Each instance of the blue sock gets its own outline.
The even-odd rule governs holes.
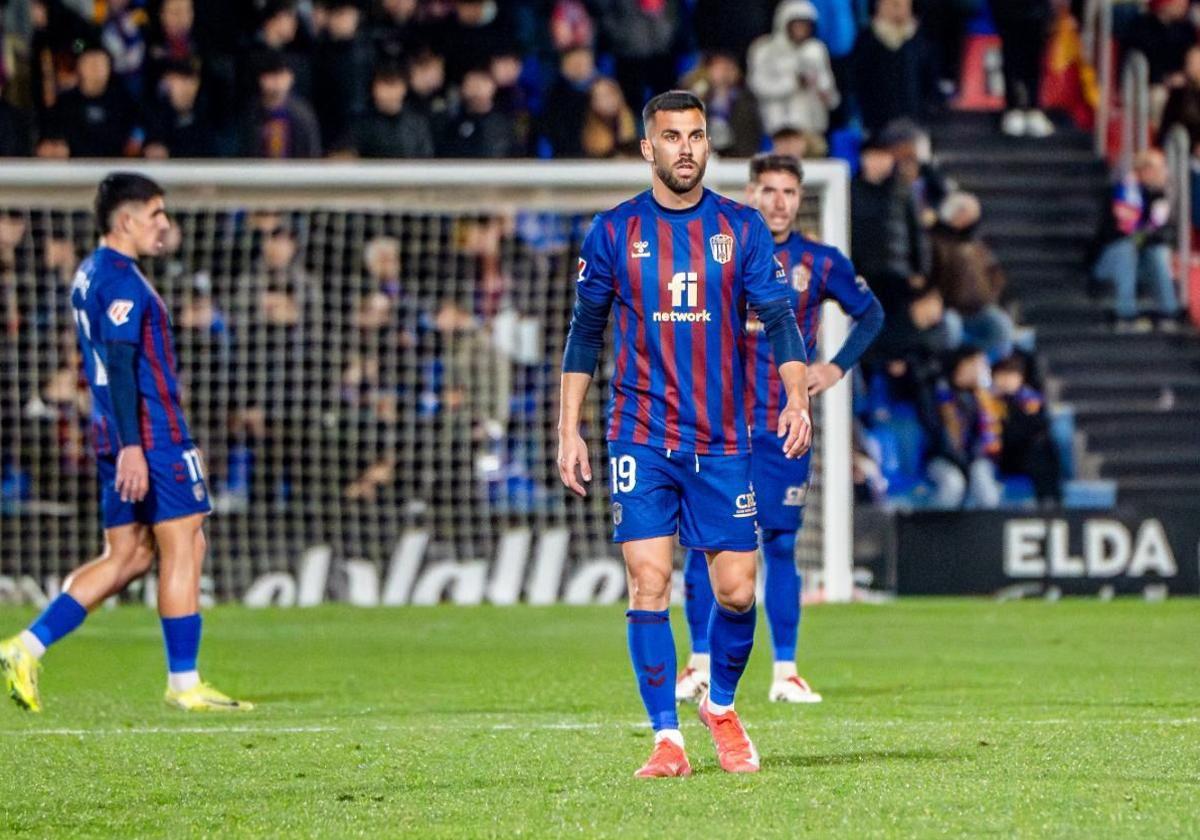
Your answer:
[[[679,724],[674,693],[674,682],[676,667],[676,653],[669,618],[669,611],[628,610],[626,614],[628,643],[631,658],[641,697],[654,730],[678,729]]]
[[[86,608],[69,594],[64,592],[59,595],[50,603],[28,629],[47,648],[79,627],[88,615]]]
[[[795,660],[800,614],[800,578],[795,565],[796,531],[764,530],[761,535],[765,572],[765,605],[774,651],[774,662],[791,662]]]
[[[714,603],[707,559],[704,551],[694,550],[688,551],[684,571],[685,593],[685,613],[690,636],[692,653],[709,654],[708,628]]]
[[[198,613],[174,618],[161,617],[161,623],[169,672],[173,674],[184,673],[197,670],[197,661],[201,635],[202,617]]]
[[[758,609],[754,603],[746,612],[738,613],[727,609],[715,602],[708,631],[711,653],[710,701],[724,707],[733,704],[737,685],[745,669],[753,644]]]

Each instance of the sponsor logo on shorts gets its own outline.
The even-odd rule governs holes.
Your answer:
[[[783,505],[801,507],[805,505],[808,486],[804,485],[787,487],[784,496]]]
[[[193,485],[192,489],[194,497],[198,502],[204,500],[206,493],[204,483],[198,482]]]
[[[754,493],[752,489],[750,492],[736,496],[734,518],[748,518],[756,516],[756,501]]]
[[[619,525],[622,523],[623,515],[623,508],[622,504],[618,502],[614,502],[612,505],[612,516],[614,525]]]

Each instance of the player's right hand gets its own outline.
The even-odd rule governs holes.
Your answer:
[[[115,487],[123,502],[139,502],[144,499],[149,489],[148,465],[142,447],[135,445],[123,447],[118,454]]]
[[[583,482],[591,482],[592,476],[586,443],[577,430],[572,432],[560,431],[559,444],[559,452],[557,462],[560,478],[565,486],[581,497],[585,497],[588,491]]]

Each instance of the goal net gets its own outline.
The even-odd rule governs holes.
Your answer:
[[[556,476],[559,365],[574,297],[576,258],[592,216],[645,188],[648,176],[642,163],[390,164],[156,164],[141,168],[166,186],[173,225],[164,255],[143,265],[172,311],[186,415],[204,458],[216,512],[209,524],[209,584],[217,598],[243,598],[265,580],[296,580],[300,598],[345,595],[358,602],[487,598],[496,602],[580,600],[605,588],[603,574],[570,583],[571,573],[619,556],[609,541],[610,511],[602,419],[612,362],[604,361],[588,397],[586,429],[596,477],[587,500],[568,499]],[[0,599],[53,591],[64,575],[101,548],[97,489],[88,431],[88,399],[75,348],[69,286],[76,266],[97,240],[89,206],[105,165],[74,164],[0,166],[0,314]],[[850,597],[850,397],[844,381],[816,406],[818,434],[805,528],[797,550],[809,591],[835,601]],[[845,249],[847,172],[839,163],[809,163],[801,227]],[[712,163],[706,184],[741,199],[748,169],[742,160]],[[836,345],[844,334],[845,321],[827,310],[820,338]]]

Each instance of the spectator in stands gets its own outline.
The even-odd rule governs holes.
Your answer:
[[[266,53],[261,56],[257,74],[259,89],[258,100],[244,118],[241,133],[242,156],[280,159],[314,158],[321,156],[321,140],[316,118],[307,102],[292,94],[294,75],[281,53]]]
[[[616,77],[631,108],[639,112],[649,96],[673,88],[676,82],[675,51],[681,36],[681,3],[676,0],[599,0],[594,5],[604,41],[616,62]]]
[[[906,305],[911,290],[926,285],[923,273],[924,250],[923,235],[911,191],[900,180],[895,170],[895,158],[875,141],[864,146],[860,159],[860,169],[851,186],[851,244],[853,261],[889,314],[898,311]]]
[[[161,79],[162,94],[150,107],[144,153],[147,158],[205,158],[215,156],[217,149],[207,99],[203,94],[199,69],[192,61],[180,61],[165,67]]]
[[[728,53],[713,52],[706,54],[701,70],[688,86],[705,102],[710,146],[715,153],[732,157],[751,157],[762,148],[763,128],[759,115],[759,108],[754,96],[743,83],[741,69],[736,58]]]
[[[855,47],[854,70],[857,97],[864,125],[868,133],[877,132],[892,120],[902,117],[920,120],[926,115],[937,96],[935,63],[931,50],[922,33],[912,10],[912,0],[878,0],[875,14],[869,27],[860,33]]]
[[[70,149],[64,132],[51,120],[46,120],[39,130],[39,135],[34,148],[35,157],[50,160],[67,160],[70,156]]]
[[[1112,192],[1109,212],[1105,215],[1101,235],[1102,251],[1093,271],[1094,280],[1112,282],[1116,289],[1115,317],[1118,332],[1147,332],[1154,326],[1149,318],[1138,318],[1137,287],[1142,283],[1149,285],[1155,301],[1155,314],[1163,331],[1174,331],[1177,327],[1180,307],[1171,271],[1169,246],[1167,240],[1171,218],[1171,209],[1166,193],[1168,174],[1165,157],[1160,151],[1151,149],[1136,157],[1133,172],[1116,184]]]
[[[914,406],[927,427],[936,428],[938,424],[935,396],[937,384],[942,375],[942,359],[959,348],[959,333],[947,319],[943,298],[937,288],[927,287],[911,293],[896,314],[889,316],[880,335],[863,359],[863,370],[868,376],[883,375],[889,401],[908,403]]]
[[[415,344],[419,317],[416,305],[406,290],[401,277],[401,259],[400,242],[391,236],[377,236],[367,243],[364,253],[364,261],[368,276],[368,290],[359,302],[352,321],[356,329],[364,331],[387,331],[398,336],[403,346],[410,347]]]
[[[312,60],[313,84],[312,104],[318,120],[321,136],[329,148],[344,148],[350,141],[350,131],[355,121],[366,113],[371,81],[372,52],[370,44],[360,27],[361,15],[357,0],[322,0],[326,15],[325,27],[315,47]]]
[[[31,151],[31,127],[28,114],[25,110],[17,108],[5,98],[6,81],[0,76],[0,157],[27,157]]]
[[[593,53],[589,47],[577,47],[564,52],[560,58],[558,75],[547,96],[539,131],[555,157],[564,158],[574,158],[583,156],[582,137],[584,117],[589,105],[591,88],[597,77]]]
[[[1196,29],[1188,19],[1189,9],[1189,0],[1150,0],[1148,8],[1137,17],[1129,27],[1122,41],[1127,55],[1134,51],[1141,52],[1147,59],[1149,66],[1149,80],[1152,87],[1179,81],[1179,75],[1184,68],[1186,52],[1197,43]]]
[[[511,118],[495,108],[496,85],[487,69],[480,68],[468,71],[463,78],[461,89],[461,104],[459,112],[450,125],[444,140],[443,154],[447,157],[470,158],[502,158],[512,156],[516,150],[515,127]]]
[[[445,59],[436,53],[424,48],[411,59],[409,66],[409,89],[406,102],[411,105],[415,112],[424,115],[429,122],[435,146],[439,153],[449,128],[450,116],[457,107],[457,100],[452,89],[446,88]]]
[[[254,35],[251,50],[246,53],[250,63],[241,72],[251,83],[255,77],[255,62],[264,53],[278,52],[293,74],[293,94],[310,101],[312,94],[312,59],[313,45],[297,11],[297,0],[269,0],[262,10],[258,27]],[[249,99],[255,96],[258,91],[252,89],[246,92]]]
[[[1032,480],[1037,500],[1041,505],[1053,505],[1061,501],[1061,470],[1057,450],[1053,441],[1043,395],[1027,383],[1027,363],[1024,356],[1013,355],[995,364],[992,375],[994,393],[999,402],[1001,425],[1001,443],[998,464],[1001,473],[1008,475],[1026,475]]]
[[[878,144],[887,150],[893,157],[898,178],[911,192],[920,224],[924,228],[930,228],[936,223],[940,206],[950,191],[949,181],[933,160],[928,134],[912,120],[901,118],[890,123],[879,133]]]
[[[1179,83],[1171,88],[1163,112],[1158,140],[1160,146],[1165,146],[1172,129],[1177,125],[1181,125],[1187,130],[1191,147],[1200,142],[1200,45],[1193,45],[1186,54],[1183,76]]]
[[[31,84],[34,94],[35,111],[39,120],[57,104],[59,93],[70,82],[70,70],[76,63],[78,45],[87,43],[95,38],[94,27],[74,10],[65,6],[61,0],[33,0],[30,4],[30,17],[32,28],[30,43],[30,56]]]
[[[817,159],[825,157],[828,151],[828,144],[823,136],[809,132],[804,132],[791,127],[783,127],[772,133],[770,139],[772,152],[792,156],[798,159]]]
[[[764,126],[769,133],[786,126],[823,135],[828,128],[830,110],[838,106],[840,99],[826,45],[816,37],[818,26],[817,10],[809,0],[786,0],[776,9],[773,32],[756,40],[751,47],[748,57],[748,83],[758,100]]]
[[[136,7],[131,0],[108,0],[107,17],[101,28],[101,42],[112,58],[113,73],[124,85],[127,93],[132,100],[139,101],[143,94],[143,71],[147,56],[147,48],[144,31],[146,17],[144,9]]]
[[[637,149],[638,139],[637,124],[632,112],[626,103],[618,84],[611,79],[599,78],[593,82],[589,96],[589,103],[582,130],[582,148],[585,156],[591,158],[603,158],[633,155]]]
[[[914,10],[920,21],[928,41],[935,52],[939,91],[948,98],[957,90],[961,71],[961,61],[966,30],[971,19],[977,15],[984,4],[983,0],[914,0]],[[987,4],[994,18],[1004,12],[1008,0]],[[1017,6],[1025,0],[1012,0]]]
[[[1002,131],[1009,136],[1045,137],[1054,133],[1054,126],[1039,106],[1042,62],[1051,12],[1051,0],[1006,0],[992,4],[992,12],[1002,44],[1006,107],[1001,124]]]
[[[136,154],[140,151],[140,142],[136,132],[137,116],[135,107],[121,84],[111,81],[111,58],[98,42],[89,42],[83,48],[77,61],[78,86],[60,95],[53,114],[53,123],[65,130],[72,157],[117,157]]]
[[[430,158],[434,156],[434,144],[428,120],[426,116],[405,105],[408,88],[407,80],[399,67],[393,64],[385,64],[378,67],[371,87],[372,105],[371,112],[358,119],[353,130],[353,146],[358,155],[365,158]]]
[[[418,0],[380,0],[371,7],[370,17],[367,24],[367,31],[377,57],[385,61],[398,62],[407,58],[414,48],[418,30]]]
[[[737,56],[745,56],[752,42],[770,31],[774,2],[770,0],[696,0],[692,21],[698,45],[703,52],[723,52]]]
[[[451,15],[445,24],[433,27],[432,38],[436,50],[446,58],[447,77],[454,83],[461,82],[469,70],[488,64],[493,56],[511,48],[514,38],[509,16],[508,4],[492,0],[453,0]]]
[[[202,62],[203,58],[193,31],[195,19],[193,0],[163,0],[160,6],[148,49],[147,88],[151,91],[155,90],[166,66],[173,63],[184,61]]]
[[[515,50],[506,50],[493,55],[489,64],[489,71],[497,87],[495,100],[497,110],[506,115],[514,125],[516,141],[516,155],[525,156],[531,151],[532,120],[531,109],[531,91],[537,94],[536,85],[523,83],[524,59],[521,53]]]
[[[595,38],[595,26],[584,0],[554,0],[549,17],[549,29],[551,45],[556,52],[563,54],[569,51],[581,48],[592,49]]]
[[[990,393],[990,369],[984,355],[978,350],[965,348],[957,352],[949,367],[948,383],[938,390],[939,426],[931,430],[932,446],[928,474],[935,487],[932,502],[939,507],[952,509],[964,506],[988,509],[999,507],[1002,488],[996,477],[994,458],[1000,453],[998,410]]]
[[[943,203],[939,213],[939,220],[931,232],[932,265],[929,279],[932,285],[940,290],[947,305],[962,319],[963,345],[984,352],[992,362],[1008,357],[1012,352],[1013,324],[1011,317],[998,305],[1006,278],[996,257],[980,237],[978,231],[981,212],[978,199],[970,193],[957,192],[951,194]]]

